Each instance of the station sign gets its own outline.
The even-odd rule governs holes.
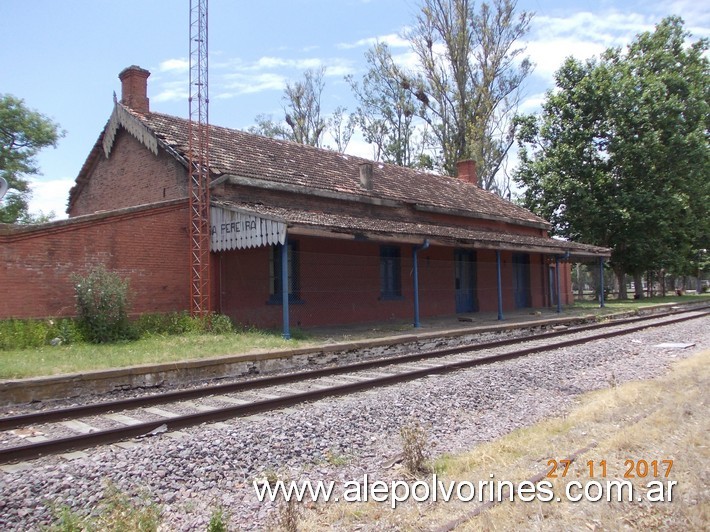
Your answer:
[[[286,236],[286,225],[283,221],[262,217],[254,214],[213,205],[210,212],[210,222],[211,250],[216,252],[226,250],[251,248],[279,244],[284,244]]]

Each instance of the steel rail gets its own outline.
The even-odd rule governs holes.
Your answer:
[[[652,327],[669,325],[707,316],[710,312],[679,317],[656,324],[639,325],[625,329],[605,332],[582,338],[576,338],[539,346],[534,346],[513,351],[481,358],[453,362],[436,367],[430,367],[314,390],[222,408],[218,408],[210,411],[184,415],[166,420],[153,421],[91,433],[0,449],[0,463],[7,463],[38,458],[44,455],[54,454],[106,444],[146,435],[165,425],[171,430],[177,430],[205,423],[224,421],[231,418],[248,416],[329,397],[342,396],[369,389],[405,382],[434,374],[441,374],[523,357],[534,353],[578,345],[594,341],[628,334]],[[542,335],[525,338],[529,341],[541,339]],[[455,348],[459,352],[468,350],[461,348]]]
[[[465,345],[395,356],[336,366],[263,377],[237,382],[205,386],[150,395],[89,404],[4,417],[0,418],[0,431],[23,427],[34,424],[53,422],[108,413],[118,410],[128,410],[220,394],[242,392],[297,382],[304,380],[332,376],[359,371],[364,371],[397,364],[404,364],[429,359],[433,359],[468,352],[493,349],[535,340],[543,340],[586,331],[618,326],[704,310],[710,307],[703,306],[698,308],[674,311],[597,323],[561,330],[491,341],[472,345]]]

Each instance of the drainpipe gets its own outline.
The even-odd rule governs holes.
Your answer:
[[[500,250],[496,250],[497,276],[498,314],[498,320],[503,320],[503,310],[502,291],[501,268],[501,254]]]
[[[286,237],[281,247],[281,270],[282,292],[283,329],[283,338],[287,340],[291,338],[289,320],[289,301],[288,278],[288,242]]]
[[[599,260],[600,276],[600,308],[605,308],[604,293],[604,260],[601,256]]]
[[[422,245],[416,246],[413,249],[413,271],[414,305],[414,328],[420,328],[419,295],[418,265],[418,252],[428,249],[430,245],[429,239],[425,239]]]

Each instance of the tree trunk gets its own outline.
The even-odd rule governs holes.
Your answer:
[[[665,269],[661,269],[659,274],[660,278],[659,277],[661,292],[661,294],[664,298],[666,295],[666,284],[665,280],[666,274]]]
[[[581,276],[582,274],[582,268],[580,263],[576,263],[577,280],[578,298],[581,302],[584,298],[584,283]]]
[[[615,269],[614,272],[617,278],[618,286],[619,286],[618,293],[618,300],[624,300],[628,299],[628,297],[625,279],[626,274],[623,270],[619,269]]]
[[[633,274],[634,282],[634,299],[642,299],[644,296],[642,277],[642,274],[638,273]]]

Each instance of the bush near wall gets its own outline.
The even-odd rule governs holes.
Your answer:
[[[200,334],[208,333],[217,334],[224,334],[236,332],[229,316],[212,313],[205,317],[193,317],[187,312],[174,312],[166,314],[146,314],[139,317],[134,324],[141,336],[146,334],[169,335]]]
[[[76,275],[71,278],[74,283],[79,324],[86,339],[93,343],[110,343],[122,340],[129,340],[138,339],[128,320],[129,294],[129,282],[117,273],[108,270],[102,265],[95,267],[84,276]]]

